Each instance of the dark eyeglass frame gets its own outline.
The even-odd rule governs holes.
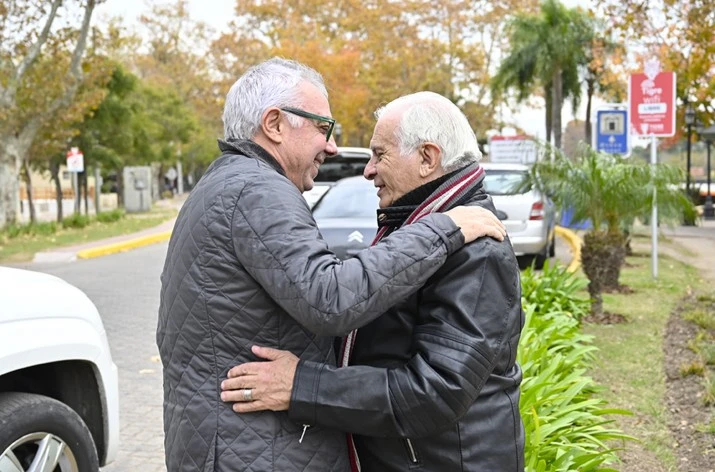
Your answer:
[[[282,107],[281,110],[289,113],[309,119],[329,123],[329,127],[326,133],[326,142],[329,141],[335,126],[336,120],[332,118],[319,115],[308,112],[297,108],[289,107]]]

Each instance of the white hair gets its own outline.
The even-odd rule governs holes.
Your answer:
[[[261,118],[266,109],[273,107],[301,107],[298,85],[302,82],[307,82],[313,85],[327,98],[328,94],[322,76],[315,70],[296,61],[275,57],[262,63],[249,68],[233,85],[227,95],[223,113],[224,135],[225,140],[238,139],[253,139],[260,125]],[[292,126],[296,127],[300,125],[300,117],[288,114],[287,117]]]
[[[399,145],[401,155],[406,156],[415,151],[422,143],[429,142],[433,143],[439,147],[442,153],[441,165],[445,172],[450,172],[469,164],[480,160],[482,156],[475,134],[466,117],[458,107],[447,98],[434,92],[423,91],[400,97],[375,111],[375,117],[378,119],[386,113],[398,110],[403,111],[399,123],[395,130],[395,136]]]

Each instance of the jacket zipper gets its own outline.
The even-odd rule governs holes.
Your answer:
[[[303,430],[300,439],[299,438],[299,443],[303,443],[302,442],[307,431],[307,429],[311,427],[311,425],[305,424],[303,424]]]
[[[417,457],[412,443],[410,439],[406,437],[405,442],[408,448],[409,455],[409,459],[412,464],[416,464],[419,462]]]

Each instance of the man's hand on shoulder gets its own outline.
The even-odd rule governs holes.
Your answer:
[[[268,360],[264,362],[256,362],[241,364],[234,367],[228,372],[228,378],[221,383],[221,399],[225,402],[235,402],[232,408],[235,412],[242,413],[266,410],[279,411],[287,410],[289,406],[294,378],[299,358],[290,352],[265,347],[253,346],[251,351],[257,356]]]
[[[444,213],[450,217],[461,230],[465,239],[465,244],[473,241],[483,236],[488,236],[500,241],[503,241],[506,235],[506,229],[502,222],[498,219],[494,213],[484,208],[477,206],[458,206]]]

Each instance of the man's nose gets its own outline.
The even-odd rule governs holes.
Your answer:
[[[370,159],[366,165],[363,174],[364,178],[368,180],[373,180],[377,172],[374,158],[370,158]]]
[[[330,155],[334,155],[338,153],[337,145],[335,141],[333,136],[331,136],[329,140],[326,142],[326,146],[325,150],[326,154]]]

